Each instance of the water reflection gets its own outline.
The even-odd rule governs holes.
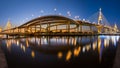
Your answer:
[[[71,50],[69,50],[66,55],[66,61],[70,60],[72,54]]]
[[[7,39],[1,42],[1,44],[7,44],[5,45],[8,51],[10,52],[11,50],[14,51],[20,51],[17,53],[22,53],[22,55],[29,54],[27,55],[32,57],[31,58],[35,60],[38,59],[37,61],[42,60],[48,61],[46,59],[50,60],[51,58],[51,62],[52,61],[58,58],[59,60],[68,61],[72,61],[73,58],[76,58],[82,56],[83,54],[87,54],[92,52],[99,56],[98,58],[100,63],[102,62],[103,55],[102,57],[103,50],[106,51],[104,50],[112,46],[116,47],[116,45],[119,40],[119,36],[105,36],[101,35],[103,36],[76,36],[72,37],[74,36],[69,37],[71,36],[66,36],[60,37],[58,36],[54,37],[48,36],[44,37],[46,36],[36,37],[23,38],[15,39]],[[45,59],[41,58],[41,60],[40,57],[39,56],[45,57],[43,58]],[[14,49],[17,48],[18,50]],[[49,58],[49,59],[47,58],[48,56]],[[19,48],[21,49],[18,49]]]
[[[31,51],[31,55],[33,59],[35,56],[35,52],[33,51]]]
[[[63,55],[62,52],[58,52],[58,58],[62,58]]]
[[[80,45],[79,47],[74,49],[74,56],[78,56],[81,50],[81,49]]]

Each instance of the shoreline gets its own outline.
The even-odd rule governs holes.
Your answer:
[[[0,45],[0,68],[8,68],[7,63],[4,52],[3,51]]]

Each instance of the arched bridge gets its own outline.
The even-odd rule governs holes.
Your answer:
[[[48,15],[50,16],[45,16],[39,17],[29,21],[24,24],[17,27],[5,30],[1,32],[1,34],[14,35],[74,35],[89,34],[101,33],[104,32],[105,34],[105,31],[109,31],[116,32],[115,29],[108,26],[100,25],[101,24],[90,23],[86,21],[76,20],[71,19],[63,16],[55,15]]]
[[[67,17],[58,15],[54,15],[42,16],[29,21],[17,27],[9,29],[3,30],[0,34],[13,35],[86,35],[101,34],[115,34],[119,31],[118,30],[116,26],[115,27],[111,27],[104,16],[101,11],[101,9],[100,9],[96,16],[99,16],[97,17],[93,18],[98,20],[97,21],[93,23],[89,22],[90,21],[81,20],[77,20],[71,19]]]

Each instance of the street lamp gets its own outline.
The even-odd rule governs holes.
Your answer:
[[[54,9],[55,15],[57,10],[55,7]]]
[[[42,14],[45,12],[42,10],[40,12],[42,17]]]
[[[67,11],[67,14],[70,18],[71,14],[70,11]]]

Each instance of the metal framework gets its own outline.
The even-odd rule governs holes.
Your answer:
[[[90,23],[86,21],[74,20],[63,16],[57,15],[47,15],[49,16],[44,16],[36,18],[27,22],[24,24],[17,27],[5,30],[2,31],[3,34],[12,35],[23,35],[27,34],[28,36],[28,34],[37,35],[52,35],[50,34],[55,35],[57,35],[68,34],[66,35],[71,34],[78,34],[76,35],[83,34],[90,34],[103,32],[100,30],[105,29],[109,29],[107,30],[111,29],[115,30],[114,29],[107,26],[105,26],[103,25]]]

